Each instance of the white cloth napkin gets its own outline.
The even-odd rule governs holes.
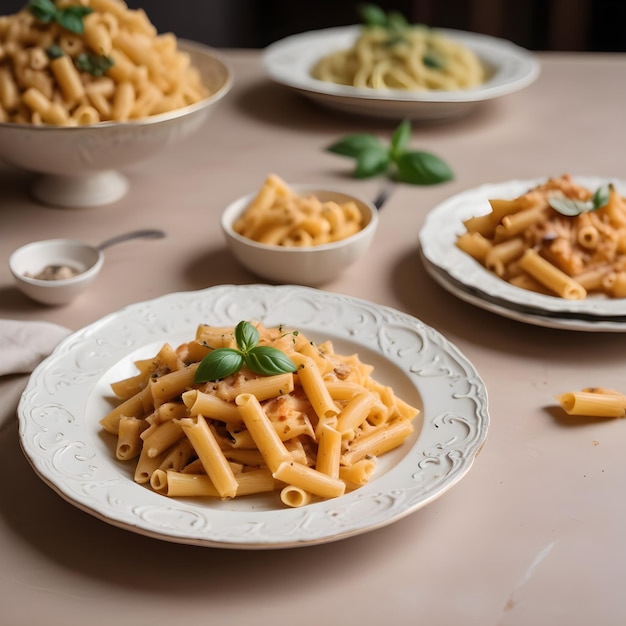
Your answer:
[[[59,342],[71,333],[69,329],[53,323],[37,321],[24,321],[0,319],[0,375],[29,373],[47,356],[51,353]]]

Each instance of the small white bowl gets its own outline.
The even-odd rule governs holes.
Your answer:
[[[66,239],[55,239],[34,242],[24,245],[13,252],[9,260],[9,266],[18,287],[25,295],[38,302],[48,305],[60,305],[69,303],[84,290],[94,279],[100,270],[104,259],[103,253],[97,248],[78,241]],[[68,266],[79,272],[72,277],[60,279],[42,279],[33,277],[49,266]]]
[[[339,275],[359,258],[365,254],[372,241],[378,225],[378,211],[370,201],[337,191],[302,185],[289,185],[299,195],[314,195],[323,201],[334,201],[341,203],[352,200],[357,204],[364,218],[364,227],[357,233],[340,241],[316,246],[300,247],[291,247],[263,244],[243,236],[234,231],[233,225],[255,196],[257,191],[240,198],[229,205],[222,214],[221,226],[231,251],[241,264],[256,275],[277,283],[316,286],[330,281]]]

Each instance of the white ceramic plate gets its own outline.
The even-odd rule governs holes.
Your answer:
[[[530,52],[508,41],[480,34],[448,29],[437,29],[442,33],[472,49],[482,61],[488,73],[489,79],[479,87],[467,90],[410,92],[405,90],[379,90],[356,88],[318,80],[311,76],[311,69],[320,58],[334,51],[350,48],[358,35],[361,25],[312,31],[288,37],[272,44],[265,49],[263,56],[263,64],[270,77],[277,82],[292,88],[320,104],[346,112],[393,119],[438,120],[457,117],[467,114],[481,102],[512,93],[531,84],[539,74],[539,63]]]
[[[475,290],[469,289],[455,281],[448,275],[429,263],[422,255],[422,259],[425,267],[430,276],[441,286],[453,295],[466,302],[501,316],[521,322],[543,327],[564,330],[591,332],[626,332],[626,321],[609,320],[599,317],[590,317],[586,319],[581,319],[574,317],[564,317],[544,315],[512,307],[505,302],[498,301],[490,298],[483,293]]]
[[[419,240],[422,253],[429,263],[450,275],[455,280],[467,288],[475,290],[499,301],[505,306],[540,315],[586,318],[592,316],[608,320],[626,316],[626,299],[612,299],[600,296],[591,296],[583,300],[576,301],[540,294],[513,286],[487,270],[470,256],[456,247],[455,242],[458,235],[464,232],[463,220],[489,212],[490,208],[488,202],[490,198],[515,198],[546,179],[525,180],[515,180],[502,183],[488,184],[457,194],[430,211],[419,234]],[[606,179],[595,177],[574,177],[575,181],[593,190],[606,183]],[[621,194],[626,194],[626,181],[611,180]]]
[[[197,292],[177,293],[127,307],[71,335],[32,373],[18,408],[21,444],[36,472],[65,499],[102,520],[138,533],[176,542],[215,547],[250,549],[293,547],[337,540],[388,525],[434,500],[466,475],[486,438],[489,420],[486,389],[476,370],[458,350],[433,329],[407,314],[360,300],[303,287],[250,285],[217,287]],[[334,500],[319,502],[297,509],[284,509],[273,494],[220,502],[214,499],[169,499],[133,482],[129,468],[115,460],[110,438],[102,433],[98,421],[111,407],[109,383],[133,372],[132,361],[152,355],[166,340],[175,345],[192,337],[198,324],[232,325],[243,319],[257,319],[268,325],[288,324],[316,340],[331,338],[337,351],[358,352],[363,360],[375,365],[375,376],[422,409],[423,422],[416,424],[416,433],[400,448],[382,457],[374,479],[368,485]]]

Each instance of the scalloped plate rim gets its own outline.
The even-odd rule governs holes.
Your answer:
[[[20,442],[25,455],[40,478],[71,504],[110,524],[162,540],[211,547],[245,549],[268,549],[314,545],[342,539],[385,526],[402,518],[438,498],[467,474],[485,442],[489,423],[486,388],[477,371],[464,355],[438,332],[409,315],[353,297],[298,286],[224,285],[193,292],[177,292],[127,306],[71,334],[32,373],[20,400],[18,412]],[[391,468],[364,487],[339,498],[296,509],[276,509],[244,512],[214,509],[196,501],[179,502],[154,493],[117,473],[118,462],[91,448],[89,441],[98,436],[99,426],[85,424],[88,409],[107,373],[145,346],[195,328],[201,318],[192,320],[194,305],[201,311],[216,311],[222,300],[238,311],[250,311],[251,315],[276,306],[286,311],[295,306],[303,320],[312,314],[329,315],[329,309],[336,306],[350,328],[355,329],[356,339],[346,329],[332,335],[376,352],[373,337],[393,339],[392,332],[413,333],[433,351],[432,368],[441,360],[441,370],[424,374],[402,371],[423,400],[446,415],[425,416],[422,432]],[[398,351],[397,363],[387,354],[380,354],[384,362],[390,361],[393,376],[413,346],[395,346],[391,340],[390,346]],[[465,390],[442,399],[437,385],[451,387],[451,381]],[[53,462],[59,458],[69,460],[75,476]],[[146,332],[130,350],[124,343],[139,332]],[[146,318],[169,329],[156,332],[146,326]],[[424,464],[427,485],[419,485],[419,462]],[[370,506],[380,507],[370,512],[371,518],[362,519],[356,514]],[[449,444],[441,438],[452,435],[460,439],[460,444]],[[181,311],[189,316],[184,323],[173,316]],[[65,433],[75,429],[83,437],[81,441]],[[442,467],[434,480],[429,473],[438,464]],[[117,509],[127,496],[134,500],[124,508]],[[321,320],[315,327],[317,335],[326,328]],[[442,434],[430,422],[441,419]],[[77,388],[70,385],[83,375],[85,379]],[[451,466],[447,474],[444,465],[450,461]],[[448,366],[450,381],[443,374]],[[227,308],[217,314],[222,320]],[[435,447],[444,449],[433,454]],[[317,311],[318,302],[325,305]]]

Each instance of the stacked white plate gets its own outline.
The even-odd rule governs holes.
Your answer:
[[[456,246],[456,238],[464,231],[463,220],[486,213],[491,209],[487,200],[495,198],[515,198],[546,179],[524,181],[516,180],[494,184],[486,184],[455,195],[433,209],[427,216],[419,235],[420,251],[426,270],[442,287],[461,299],[492,312],[523,322],[541,326],[581,331],[626,332],[626,299],[611,299],[600,296],[591,296],[583,300],[569,300],[537,293],[516,287],[498,277]],[[595,189],[608,181],[597,177],[575,177],[576,182],[590,189]],[[610,180],[621,194],[626,194],[626,182]]]

